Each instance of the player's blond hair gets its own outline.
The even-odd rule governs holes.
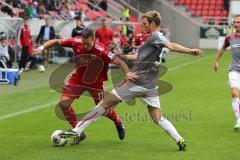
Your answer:
[[[240,14],[236,14],[238,15],[234,15],[233,18],[234,19],[240,17]]]
[[[160,24],[162,20],[160,13],[156,11],[148,11],[150,12],[145,12],[147,13],[143,14],[142,19],[144,18],[148,18],[147,19],[150,24],[153,20],[155,22],[156,26],[160,26]]]

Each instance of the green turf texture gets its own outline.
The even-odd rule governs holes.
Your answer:
[[[69,142],[66,147],[53,147],[50,140],[50,136],[53,131],[58,129],[62,129],[66,130],[70,128],[67,122],[59,120],[56,116],[54,111],[55,105],[60,95],[48,87],[48,78],[50,74],[57,66],[52,65],[43,73],[37,73],[37,71],[32,71],[28,73],[24,73],[18,87],[3,85],[0,86],[0,118],[13,113],[24,111],[51,103],[54,103],[41,109],[0,120],[0,160],[74,160],[78,159],[83,160],[96,160],[100,159],[107,160],[130,160],[134,159],[141,160],[216,160],[220,160],[239,159],[240,155],[239,149],[240,145],[240,133],[233,130],[235,119],[231,107],[231,100],[230,91],[227,81],[228,66],[231,57],[230,52],[226,52],[220,61],[220,71],[217,75],[212,69],[212,65],[216,52],[215,50],[205,50],[205,54],[203,58],[199,59],[191,56],[180,56],[175,52],[171,56],[167,56],[167,63],[163,64],[170,70],[160,78],[172,84],[174,88],[171,92],[165,95],[161,96],[161,107],[167,117],[171,120],[178,130],[181,135],[186,139],[188,147],[186,152],[179,152],[176,143],[158,126],[153,124],[150,120],[145,106],[140,101],[134,106],[128,106],[124,103],[118,105],[117,110],[121,117],[123,118],[126,129],[126,138],[123,142],[119,140],[113,123],[104,117],[103,117],[86,129],[87,139],[78,146],[69,146]],[[74,103],[74,107],[78,112],[83,112],[88,110],[94,106],[93,101],[87,97],[81,97],[78,101]],[[111,90],[111,82],[106,83]]]

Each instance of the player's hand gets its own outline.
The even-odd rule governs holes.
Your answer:
[[[139,76],[134,72],[128,72],[125,77],[126,80],[135,81],[135,79]]]
[[[44,46],[42,46],[38,47],[38,48],[33,50],[33,54],[41,54],[43,52],[44,48]]]
[[[119,50],[115,48],[115,49],[112,50],[113,53],[117,56],[121,55],[120,51]]]
[[[191,49],[191,54],[198,57],[202,57],[203,56],[203,52],[199,49]]]
[[[213,67],[215,72],[218,73],[219,69],[219,66],[217,62],[214,62],[214,63]]]

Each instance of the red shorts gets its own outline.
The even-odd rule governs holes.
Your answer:
[[[66,96],[73,100],[77,99],[86,91],[88,91],[89,94],[84,94],[87,96],[91,96],[96,104],[101,101],[104,97],[105,93],[104,92],[103,86],[103,82],[97,82],[92,84],[88,84],[81,82],[80,83],[80,79],[77,74],[73,74],[64,86],[62,90],[62,96]]]

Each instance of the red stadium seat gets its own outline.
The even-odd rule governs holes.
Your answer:
[[[192,0],[186,0],[185,3],[186,5],[190,5],[192,2]]]
[[[198,4],[198,0],[192,0],[191,4],[197,5]]]
[[[202,4],[203,5],[204,4],[204,0],[199,0],[198,3],[198,4]]]
[[[196,14],[199,16],[202,16],[203,14],[203,10],[197,10]]]
[[[187,10],[191,11],[191,15],[194,16],[203,16],[204,22],[206,23],[213,24],[217,24],[217,25],[222,23],[221,18],[215,18],[218,17],[226,17],[228,16],[228,12],[223,10],[223,0],[174,0],[175,4],[180,4],[185,5],[186,10]]]
[[[191,16],[192,14],[192,16],[196,16],[197,15],[197,11],[196,10],[192,10]]]
[[[203,10],[208,10],[210,6],[208,5],[204,5]]]
[[[208,15],[210,16],[214,16],[215,12],[214,10],[209,10]]]
[[[204,6],[205,5],[199,4],[197,6],[197,10],[203,10]]]
[[[209,10],[215,10],[216,6],[217,5],[210,5]]]
[[[210,0],[205,0],[204,3],[205,5],[209,5],[210,4]]]
[[[223,12],[223,16],[226,17],[228,16],[228,13],[225,9]]]
[[[222,13],[222,11],[221,10],[217,10],[215,13],[215,17],[216,16],[220,17]]]
[[[197,5],[191,5],[190,9],[192,10],[196,10],[197,9]]]
[[[208,16],[208,10],[203,10],[202,15],[204,16]]]

